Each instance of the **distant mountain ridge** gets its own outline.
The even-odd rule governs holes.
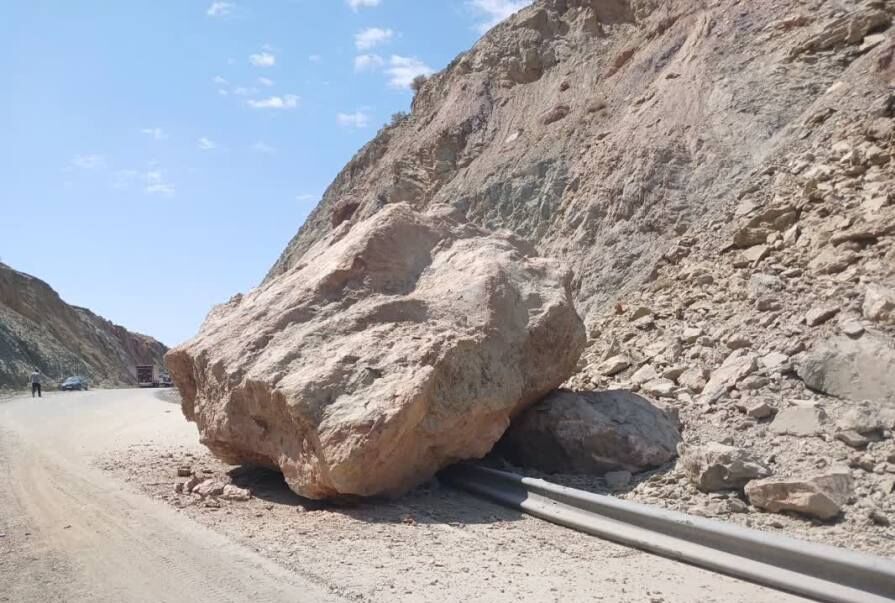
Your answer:
[[[49,284],[35,277],[15,270],[0,262],[0,388],[26,387],[32,368],[37,367],[49,382],[59,381],[73,374],[84,375],[93,385],[119,386],[136,384],[135,364],[155,364],[161,367],[167,347],[149,336],[134,333],[84,308],[67,304]]]

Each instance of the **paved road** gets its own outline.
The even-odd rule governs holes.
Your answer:
[[[276,508],[258,519],[248,502],[211,529],[200,522],[140,492],[92,464],[97,457],[133,458],[134,447],[151,445],[156,449],[192,447],[199,453],[196,428],[184,420],[177,406],[158,399],[151,391],[119,390],[50,395],[34,401],[30,397],[0,400],[0,602],[224,602],[337,601],[337,592],[359,601],[653,601],[668,603],[707,601],[730,603],[795,602],[801,599],[635,551],[528,518],[504,522],[476,521],[457,527],[457,507],[497,516],[501,509],[451,491],[434,497],[419,494],[369,508],[371,519],[358,521],[349,514],[297,514],[292,507]],[[417,526],[375,519],[375,515],[406,511],[405,506],[418,517],[432,519]],[[243,546],[246,530],[253,533],[253,542],[271,555],[265,557]]]
[[[195,427],[186,423],[177,407],[158,400],[150,392],[122,390],[59,394],[33,400],[29,397],[0,402],[0,583],[0,600],[19,603],[40,602],[221,602],[339,601],[322,587],[276,564],[113,480],[89,463],[95,455],[122,449],[134,443],[193,442],[198,447]]]

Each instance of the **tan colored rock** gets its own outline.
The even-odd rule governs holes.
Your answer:
[[[806,313],[805,321],[808,326],[817,326],[829,320],[839,312],[840,308],[834,305],[825,305],[823,306],[818,306],[811,309]]]
[[[642,384],[659,378],[660,376],[653,366],[649,364],[645,364],[632,374],[631,378],[631,382],[637,384]]]
[[[227,484],[223,489],[220,498],[227,500],[242,502],[247,501],[251,499],[251,492],[247,489],[236,486],[232,484]]]
[[[705,370],[699,367],[692,367],[687,369],[678,377],[677,381],[680,385],[686,387],[691,393],[700,393],[704,388],[707,382],[707,375]]]
[[[199,495],[203,497],[222,495],[227,484],[219,480],[212,478],[208,478],[192,488],[191,492]]]
[[[645,398],[629,391],[577,392],[561,390],[553,393],[517,418],[499,444],[498,450],[512,463],[552,473],[572,473],[599,474],[621,470],[635,472],[661,465],[674,458],[677,444],[681,441],[679,431],[670,417]]]
[[[625,355],[616,355],[606,360],[600,367],[600,373],[605,376],[610,377],[618,374],[630,367],[631,361],[629,357]]]
[[[507,428],[511,417],[538,401],[572,374],[585,343],[585,329],[571,302],[568,273],[557,262],[532,256],[528,248],[510,236],[499,236],[452,219],[448,213],[421,214],[402,203],[387,206],[367,221],[348,222],[309,249],[302,262],[254,290],[212,310],[196,337],[172,351],[166,361],[182,395],[184,416],[198,424],[202,442],[225,462],[279,467],[293,491],[310,498],[356,495],[397,494],[425,480],[445,465],[486,454]]]
[[[641,390],[645,393],[650,395],[659,397],[668,396],[675,391],[676,387],[674,382],[665,378],[661,378],[657,379],[654,379],[641,385]]]
[[[889,323],[895,323],[895,292],[891,289],[878,285],[869,285],[866,290],[862,308],[864,318],[878,322]]]
[[[752,481],[745,486],[745,492],[751,504],[759,508],[772,512],[791,511],[825,520],[838,516],[853,493],[853,479],[846,468],[803,478],[774,478]]]
[[[699,489],[706,492],[740,489],[752,480],[771,476],[771,471],[747,450],[714,442],[698,446],[678,444],[679,463],[689,480]]]

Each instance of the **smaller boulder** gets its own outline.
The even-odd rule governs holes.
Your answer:
[[[203,497],[222,495],[227,484],[219,480],[212,478],[203,481],[197,485],[192,489],[192,493],[197,494]]]
[[[759,508],[772,512],[791,511],[824,520],[829,520],[839,515],[853,493],[853,480],[847,469],[837,469],[832,471],[803,478],[771,478],[749,482],[744,489],[751,504]]]
[[[883,334],[868,333],[858,339],[842,336],[836,336],[822,340],[806,355],[797,370],[799,376],[810,389],[854,401],[871,400],[876,402],[895,401],[895,341]]]
[[[533,468],[550,473],[575,473],[601,475],[614,471],[636,472],[662,465],[675,457],[677,444],[681,441],[681,436],[672,418],[645,398],[626,390],[595,392],[581,392],[557,390],[516,418],[498,444],[497,451],[509,461],[519,466]]]
[[[749,481],[770,476],[772,472],[749,452],[744,449],[713,442],[698,446],[679,444],[678,451],[681,466],[688,478],[696,487],[705,492],[711,492],[723,490],[738,490],[744,487]]]

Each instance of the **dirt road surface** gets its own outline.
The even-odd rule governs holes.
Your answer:
[[[316,510],[276,484],[262,497],[216,509],[177,502],[170,469],[185,456],[205,465],[208,473],[224,470],[198,445],[195,427],[185,422],[178,407],[144,390],[117,390],[52,395],[36,401],[28,397],[0,401],[0,585],[0,602],[86,601],[297,602],[310,601],[621,601],[660,603],[705,601],[786,603],[803,600],[619,546],[520,515],[449,489],[429,486],[396,501],[372,501],[351,509]]]

